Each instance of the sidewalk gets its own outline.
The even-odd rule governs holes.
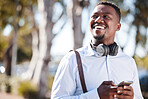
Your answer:
[[[14,95],[2,92],[0,92],[0,99],[24,99],[22,96]]]

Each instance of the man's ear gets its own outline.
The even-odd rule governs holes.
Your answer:
[[[121,24],[119,22],[117,25],[117,31],[119,31],[121,27]]]

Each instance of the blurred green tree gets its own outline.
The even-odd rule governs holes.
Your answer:
[[[0,53],[1,53],[0,57],[2,62],[3,60],[6,70],[6,75],[11,76],[12,71],[11,70],[12,63],[14,65],[16,65],[16,58],[18,58],[17,60],[18,63],[23,61],[25,60],[29,60],[31,57],[31,45],[28,39],[28,38],[32,37],[29,35],[31,32],[31,27],[28,16],[28,10],[30,5],[36,2],[36,0],[29,1],[29,2],[26,0],[1,0],[0,5],[0,18],[1,16],[0,24],[0,34],[2,38],[1,37],[0,44],[1,48],[2,48]],[[12,28],[8,37],[3,35],[3,31],[5,30],[8,25]],[[10,92],[10,87],[9,87],[7,92]]]
[[[146,48],[148,43],[148,30],[147,32],[148,26],[148,15],[147,11],[148,7],[148,0],[136,0],[134,3],[134,9],[128,9],[127,18],[129,14],[130,15],[133,16],[134,20],[131,22],[130,27],[132,28],[129,28],[129,34],[131,30],[131,29],[135,27],[136,28],[135,45],[135,49],[133,55],[133,56],[136,60],[136,51],[139,46],[141,46],[144,50],[146,52],[144,57],[141,57],[140,61],[141,60],[143,64],[144,65],[139,65],[142,63],[140,62],[139,64],[139,61],[136,61],[137,65],[142,66],[148,69],[148,65],[147,61],[144,61],[147,59],[148,55],[147,52],[148,54],[148,49]]]
[[[37,37],[37,31],[34,31],[35,34],[33,34],[35,38],[33,39],[36,40],[36,44],[34,41],[34,45],[35,45],[33,49],[34,49],[33,56],[29,67],[30,67],[29,71],[28,71],[30,75],[30,79],[31,77],[35,83],[39,86],[39,96],[41,99],[46,97],[47,88],[48,76],[48,64],[51,60],[51,55],[50,53],[52,45],[52,41],[55,37],[58,33],[59,34],[65,24],[67,20],[66,15],[65,17],[66,12],[65,7],[62,0],[38,0],[38,9],[41,16],[40,15],[39,33],[39,37]],[[57,29],[56,23],[60,21],[61,23]],[[58,4],[61,8],[59,11],[59,9],[56,5]],[[38,50],[35,50],[37,47],[37,43],[39,43],[38,46]],[[55,28],[56,28],[56,33],[52,30]],[[62,22],[59,20],[63,20]],[[33,58],[34,56],[34,60]]]
[[[1,61],[5,58],[3,57],[8,55],[5,53],[9,46],[7,45],[12,45],[13,47],[15,42],[14,41],[16,40],[18,44],[18,61],[16,62],[21,62],[28,59],[28,61],[31,57],[31,44],[29,38],[31,38],[30,34],[32,30],[32,26],[29,20],[28,12],[30,5],[34,3],[35,5],[36,0],[29,1],[25,0],[1,0],[0,5],[0,18],[1,16],[0,25],[1,26],[0,29],[1,41],[0,45],[2,49],[1,50],[1,56],[0,54]],[[11,33],[8,37],[3,35],[3,31],[8,25],[12,27]],[[25,55],[20,55],[23,53]],[[7,60],[4,61],[7,62]],[[9,39],[6,39],[7,38]],[[12,51],[12,48],[11,49]],[[25,56],[27,57],[24,57]]]

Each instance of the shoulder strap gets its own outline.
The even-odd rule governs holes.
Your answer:
[[[87,90],[85,82],[83,70],[82,65],[80,54],[79,55],[78,51],[75,51],[77,61],[79,74],[82,88],[83,89],[83,93],[87,92]]]

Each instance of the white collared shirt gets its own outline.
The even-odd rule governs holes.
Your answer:
[[[134,91],[134,99],[143,99],[140,88],[137,70],[137,68],[134,60],[130,57],[121,52],[121,49],[116,56],[104,56],[102,57],[98,56],[96,52],[88,45],[77,50],[79,53],[80,54],[83,67],[85,81],[87,89],[88,92],[84,93],[83,93],[80,81],[77,64],[75,52],[70,52],[64,56],[59,65],[57,72],[55,76],[54,82],[52,88],[51,99],[100,99],[98,94],[97,89],[102,83],[104,81],[112,81],[116,84],[118,84],[122,81],[133,81],[133,84],[131,85]]]

